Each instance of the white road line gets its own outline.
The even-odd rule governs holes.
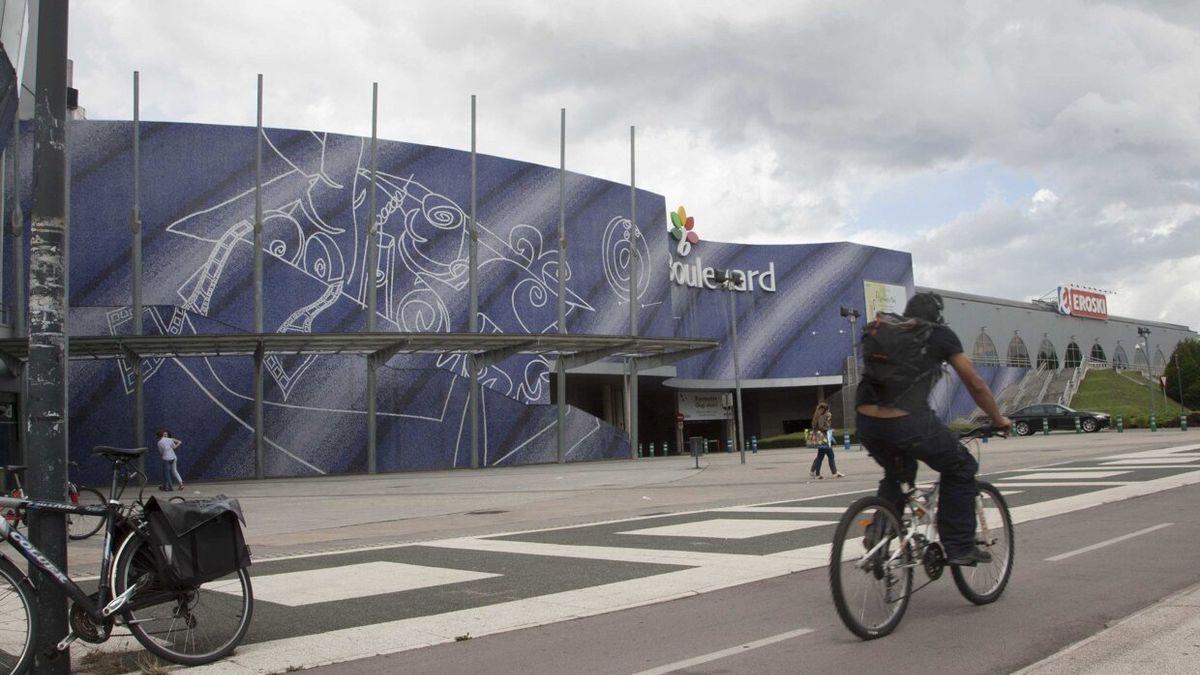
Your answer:
[[[1171,526],[1174,523],[1161,523],[1161,524],[1107,540],[1088,546],[1044,559],[1047,561],[1057,562],[1077,555],[1095,550],[1152,532]]]
[[[1111,470],[1091,471],[1073,469],[1053,472],[1024,473],[1010,477],[1014,480],[1055,480],[1078,479],[1104,479],[1129,473],[1132,470]]]
[[[1154,464],[1176,462],[1193,462],[1200,461],[1200,455],[1186,455],[1177,453],[1160,457],[1147,457],[1132,459],[1119,459],[1101,463],[1106,466],[1121,465]]]
[[[735,513],[754,513],[803,514],[843,514],[846,510],[846,506],[737,506],[714,509],[718,512]]]
[[[666,537],[684,537],[710,539],[740,540],[810,528],[836,525],[836,520],[805,520],[783,519],[762,520],[734,519],[709,519],[705,520],[619,532],[615,534]]]
[[[1128,485],[1136,480],[1056,480],[1048,478],[1039,478],[1032,481],[1011,479],[1005,478],[995,485],[1002,490],[1006,488],[1089,488],[1098,488],[1102,486]]]
[[[364,597],[492,578],[500,575],[492,573],[383,561],[257,576],[253,580],[254,598],[291,607]],[[224,592],[222,588],[215,589]]]
[[[662,675],[727,657],[794,638],[813,632],[812,629],[798,629],[777,635],[750,642],[737,646],[669,664],[640,672],[634,675]]]

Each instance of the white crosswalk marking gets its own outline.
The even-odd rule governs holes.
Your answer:
[[[711,519],[693,522],[620,532],[624,535],[636,535],[730,539],[745,539],[790,531],[836,524],[831,520],[757,520],[735,519]]]
[[[253,577],[253,588],[256,599],[294,607],[338,600],[343,600],[496,577],[496,574],[382,561]]]

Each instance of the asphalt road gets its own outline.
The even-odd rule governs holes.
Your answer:
[[[816,569],[660,604],[321,668],[311,672],[354,674],[410,672],[469,673],[569,672],[574,673],[634,673],[684,661],[802,629],[812,631],[677,671],[689,673],[909,672],[995,673],[1015,671],[1104,628],[1108,622],[1126,616],[1200,580],[1195,558],[1200,522],[1194,515],[1200,500],[1200,486],[1189,486],[1018,525],[1014,576],[1002,600],[979,608],[961,598],[948,574],[915,595],[899,630],[888,638],[864,643],[845,630],[834,613],[825,569]],[[1058,561],[1049,558],[1169,522],[1169,526]]]

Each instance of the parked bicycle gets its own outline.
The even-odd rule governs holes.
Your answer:
[[[80,540],[86,539],[98,532],[104,522],[103,517],[70,513],[67,517],[69,539]],[[98,490],[86,487],[80,487],[71,481],[67,481],[67,498],[72,505],[95,506],[103,507],[107,500]],[[26,496],[20,480],[27,468],[23,465],[6,465],[4,470],[14,484],[8,495],[21,500]],[[20,510],[13,508],[4,508],[3,518],[13,527],[20,527],[22,520]],[[69,467],[78,468],[77,462],[69,462]]]
[[[110,499],[100,506],[0,496],[0,508],[15,509],[23,518],[28,512],[49,511],[99,519],[105,531],[97,592],[88,594],[44,556],[17,528],[0,519],[0,535],[47,580],[70,597],[69,632],[42,658],[53,658],[77,640],[94,643],[107,641],[115,625],[125,625],[143,647],[160,658],[183,665],[198,665],[213,662],[231,653],[243,639],[252,616],[253,596],[248,569],[248,551],[244,551],[245,561],[236,570],[202,582],[183,581],[174,566],[186,561],[197,571],[203,566],[195,559],[183,561],[185,552],[180,545],[164,566],[157,522],[148,511],[155,503],[141,501],[147,477],[129,464],[146,452],[145,448],[125,449],[100,446],[92,453],[113,462]],[[34,584],[6,555],[0,556],[0,673],[24,673],[32,666],[36,633]],[[137,500],[125,505],[118,501],[121,487],[133,477],[141,482]]]
[[[841,620],[851,632],[865,640],[886,636],[898,626],[914,593],[941,577],[947,564],[936,526],[939,483],[924,489],[906,483],[904,514],[898,514],[893,504],[876,496],[864,497],[854,502],[843,515],[835,532],[830,560],[829,575],[835,607]],[[950,566],[957,588],[967,600],[980,605],[991,603],[1001,596],[1010,578],[1014,560],[1014,532],[1010,513],[1004,497],[996,487],[984,481],[976,481],[976,544],[991,554],[993,560],[970,567]],[[977,456],[979,439],[999,435],[998,429],[981,427],[964,434],[960,439],[975,443]],[[913,589],[913,569],[923,568],[929,581]]]

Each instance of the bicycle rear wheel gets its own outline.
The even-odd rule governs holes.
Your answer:
[[[171,662],[191,666],[211,663],[233,652],[245,635],[252,617],[253,597],[248,569],[241,569],[236,573],[185,591],[168,590],[158,582],[151,550],[143,534],[134,533],[123,546],[116,565],[112,581],[114,593],[120,594],[139,580],[146,579],[146,586],[135,595],[130,607],[121,613],[124,621],[136,639],[150,652]]]
[[[18,674],[27,672],[32,663],[35,628],[30,580],[7,559],[0,558],[0,673],[9,674]]]
[[[69,527],[68,532],[69,538],[73,540],[80,540],[88,538],[97,532],[105,522],[105,517],[72,513],[67,515]],[[76,494],[72,496],[72,503],[81,506],[104,506],[108,500],[97,490],[90,488],[78,488]]]
[[[834,604],[842,621],[851,632],[865,640],[886,636],[896,628],[906,610],[912,585],[913,572],[908,552],[902,548],[903,530],[900,520],[892,506],[880,498],[872,496],[859,499],[844,513],[836,529],[831,552],[829,575]]]
[[[952,574],[956,585],[964,597],[978,605],[988,604],[998,599],[1003,592],[1011,576],[1014,560],[1014,531],[1010,513],[1006,501],[998,489],[989,483],[978,480],[977,485],[978,494],[975,501],[976,517],[976,545],[992,554],[992,561],[971,567],[952,567]]]

